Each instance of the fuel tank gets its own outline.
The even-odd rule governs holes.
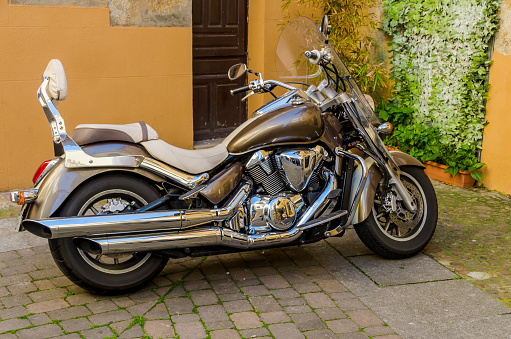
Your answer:
[[[255,116],[248,120],[231,133],[223,142],[226,146],[230,154],[242,154],[253,150],[272,145],[287,144],[306,144],[315,142],[322,136],[324,127],[320,112],[316,106],[310,103],[303,103],[298,105],[288,104],[267,113],[261,114],[256,113]]]

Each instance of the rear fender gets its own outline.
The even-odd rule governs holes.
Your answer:
[[[155,182],[160,182],[165,180],[164,178],[141,168],[112,168],[100,167],[96,168],[92,167],[75,169],[70,169],[65,167],[64,161],[60,161],[46,176],[36,187],[39,191],[38,198],[30,205],[24,218],[33,219],[38,219],[47,218],[53,216],[66,200],[71,193],[79,186],[94,177],[111,172],[121,172],[143,177]],[[135,155],[150,157],[150,155],[140,146],[134,144],[122,143],[100,143],[82,147],[83,150],[90,155],[99,157],[104,156]]]
[[[372,158],[369,157],[364,160],[368,169],[368,177],[362,193],[360,199],[352,224],[356,224],[362,222],[370,215],[374,200],[376,190],[383,176],[382,172]],[[413,157],[405,153],[396,151],[391,151],[390,153],[396,163],[399,167],[406,166],[413,166],[422,168],[426,168],[422,163]],[[355,195],[355,191],[361,181],[362,173],[360,165],[354,172],[352,180],[352,189],[350,199],[350,206],[354,199]]]

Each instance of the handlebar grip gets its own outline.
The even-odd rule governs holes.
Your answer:
[[[250,91],[250,89],[249,85],[245,85],[247,86],[243,86],[239,88],[234,89],[230,91],[230,92],[233,97],[236,93],[237,94],[248,91],[249,89]]]

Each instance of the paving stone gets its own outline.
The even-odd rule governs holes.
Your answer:
[[[144,332],[142,328],[138,323],[131,328],[124,331],[118,338],[121,339],[125,339],[140,338],[144,336]]]
[[[329,295],[334,301],[341,300],[352,299],[357,297],[352,293],[350,292],[342,292],[340,293],[329,293]]]
[[[0,310],[0,319],[4,320],[7,319],[24,316],[28,314],[28,310],[23,306],[17,306],[12,308],[4,309]]]
[[[61,299],[56,299],[54,300],[44,301],[39,303],[35,303],[27,305],[26,307],[30,314],[31,313],[39,313],[48,312],[64,308],[69,307],[69,304],[65,301]]]
[[[69,287],[73,286],[74,287],[79,287],[75,285],[74,284],[70,279],[65,276],[58,276],[60,277],[55,277],[50,279],[51,282],[57,287]]]
[[[259,315],[261,319],[264,323],[269,324],[285,322],[291,321],[291,319],[285,312],[281,311],[276,311],[278,312],[260,313]]]
[[[129,319],[116,322],[109,324],[109,327],[114,331],[119,334],[119,333],[123,333],[127,328],[131,326],[131,322],[132,322],[131,318]]]
[[[272,335],[277,339],[301,339],[305,338],[298,328],[294,323],[286,323],[282,324],[273,324],[268,326],[268,328]]]
[[[33,328],[25,329],[16,332],[16,335],[21,339],[46,338],[58,336],[64,334],[61,328],[56,324],[47,324],[49,325],[38,326]]]
[[[145,314],[154,306],[154,302],[146,302],[148,303],[139,304],[128,307],[126,310],[134,316],[141,316]]]
[[[382,284],[389,286],[421,282],[435,280],[453,279],[456,275],[452,272],[424,254],[421,253],[413,257],[407,259],[397,260],[390,260],[374,255],[351,257],[351,261],[358,267],[372,278],[378,284]]]
[[[256,313],[252,312],[242,312],[238,313],[235,313],[230,315],[231,320],[233,321],[235,325],[238,330],[253,328],[256,328],[262,326],[262,324],[259,318]]]
[[[304,298],[299,297],[298,298],[280,299],[278,301],[280,305],[285,306],[290,306],[307,305],[307,303]]]
[[[27,295],[35,302],[39,302],[66,297],[68,292],[66,289],[61,288],[57,288],[55,289],[47,290],[30,293]]]
[[[356,324],[350,319],[340,319],[342,320],[337,320],[327,321],[326,323],[327,325],[333,332],[338,333],[342,333],[355,332],[359,331],[359,326]]]
[[[166,307],[164,303],[159,303],[152,309],[143,316],[147,319],[167,319],[169,318],[169,314]]]
[[[259,278],[268,289],[277,289],[286,288],[290,287],[290,284],[280,275],[270,275],[266,276],[263,276]]]
[[[294,284],[293,287],[297,292],[302,293],[306,293],[317,292],[321,291],[321,288],[317,285],[314,283],[297,283],[299,284]]]
[[[59,268],[51,268],[47,269],[46,269],[34,271],[29,272],[29,275],[35,280],[45,279],[49,278],[58,277],[63,275]]]
[[[48,312],[48,314],[52,319],[57,320],[64,320],[79,317],[91,315],[91,313],[89,309],[83,306],[75,306],[71,307],[68,307],[64,309],[61,309]]]
[[[224,302],[223,305],[225,309],[228,313],[233,313],[253,310],[253,308],[251,304],[246,300],[238,300],[234,301]]]
[[[383,325],[383,321],[371,310],[360,310],[356,311],[349,311],[347,312],[350,318],[361,327],[372,327],[379,326]]]
[[[240,280],[236,282],[239,288],[240,287],[247,286],[251,286],[260,285],[261,283],[261,281],[259,279],[255,278],[256,279],[252,279]]]
[[[25,282],[30,282],[32,279],[29,275],[25,274],[21,274],[17,275],[4,277],[0,277],[0,287],[4,287],[18,283]]]
[[[364,333],[360,331],[358,332],[346,333],[338,334],[338,338],[341,339],[368,339],[369,337]],[[377,339],[382,339],[378,337],[377,337]]]
[[[258,285],[256,286],[246,286],[241,288],[243,292],[249,296],[255,296],[266,295],[270,294],[270,293],[266,287],[262,285]]]
[[[24,305],[27,304],[32,303],[32,301],[27,295],[23,294],[19,295],[6,297],[1,298],[2,303],[6,308],[10,308],[16,306]]]
[[[48,323],[52,322],[52,321],[48,316],[47,314],[43,313],[39,314],[36,314],[28,316],[27,318],[32,324],[33,325],[37,326]]]
[[[204,275],[197,269],[194,269],[189,275],[184,278],[184,281],[189,281],[202,280],[204,279]]]
[[[274,297],[278,299],[289,298],[293,298],[298,297],[301,295],[293,289],[291,288],[287,288],[285,289],[272,290],[271,293]]]
[[[0,297],[2,297],[10,295],[12,293],[5,287],[0,287]]]
[[[209,274],[206,275],[206,278],[210,281],[216,281],[227,280],[231,280],[230,276],[227,271],[227,273]]]
[[[303,271],[299,270],[292,270],[294,271],[282,272],[282,276],[289,282],[293,284],[297,284],[306,283],[310,282],[310,279]]]
[[[337,280],[319,280],[315,282],[321,287],[324,291],[328,293],[333,293],[348,292],[349,290]]]
[[[324,268],[321,266],[306,266],[301,269],[307,274],[310,275],[323,275],[328,274],[328,271]]]
[[[144,329],[146,333],[149,337],[158,338],[173,337],[175,334],[174,329],[170,320],[149,320],[144,323]]]
[[[38,290],[37,286],[30,282],[22,282],[20,283],[8,286],[7,288],[11,294],[15,295],[27,293],[31,292],[36,291]]]
[[[72,319],[61,321],[59,323],[66,332],[73,332],[80,331],[88,329],[92,327],[92,323],[86,318],[78,318],[76,319]]]
[[[211,306],[206,306],[198,307],[198,311],[201,318],[204,322],[220,321],[229,320],[229,318],[224,308],[220,305],[213,305]]]
[[[34,265],[30,264],[25,264],[23,265],[15,266],[11,267],[3,268],[0,269],[0,274],[4,277],[21,274],[26,273],[31,273],[37,269]]]
[[[232,329],[225,329],[221,330],[216,330],[209,333],[211,337],[211,339],[235,339],[240,338],[240,336],[236,330]]]
[[[259,297],[252,297],[249,299],[252,304],[258,313],[259,312],[263,312],[278,311],[282,310],[282,308],[279,304],[274,298],[273,296],[261,296]]]
[[[0,261],[3,261],[11,259],[19,258],[21,256],[15,251],[8,251],[6,252],[1,252],[0,255]]]
[[[101,327],[99,327],[87,330],[81,331],[81,335],[87,339],[101,339],[110,337],[114,336],[114,334],[109,327],[105,326]]]
[[[367,306],[363,303],[358,298],[355,298],[351,299],[346,299],[338,300],[334,303],[343,310],[346,311],[367,309]]]
[[[86,306],[95,314],[111,311],[116,310],[119,308],[116,304],[109,300],[102,300],[96,302],[87,304]]]
[[[214,290],[217,294],[222,294],[231,293],[239,291],[238,287],[235,283],[230,280],[218,280],[216,281],[212,281],[211,284]]]
[[[387,326],[380,326],[376,327],[372,327],[364,328],[364,332],[369,336],[378,336],[395,334],[395,332],[391,327]],[[381,337],[377,338],[380,339],[380,338]]]
[[[303,297],[308,303],[311,307],[316,308],[333,307],[337,306],[334,303],[327,294],[323,293],[307,293],[309,294],[304,294]]]
[[[104,313],[98,314],[93,315],[88,317],[91,322],[95,325],[102,325],[119,321],[124,320],[131,319],[131,315],[125,310],[118,310],[116,311],[112,311]]]
[[[194,291],[190,292],[190,295],[192,299],[194,304],[198,306],[215,304],[218,302],[218,298],[216,294],[215,294],[213,290],[197,290],[199,291]]]
[[[246,297],[243,293],[239,292],[238,293],[226,294],[222,294],[218,295],[219,299],[223,302],[226,301],[230,301],[246,299]]]
[[[171,318],[174,323],[180,323],[195,322],[200,320],[200,316],[194,313],[189,313],[191,314],[187,314],[173,315]]]
[[[307,313],[312,312],[312,309],[307,305],[300,305],[296,306],[288,306],[284,307],[284,311],[289,314],[294,313]]]
[[[175,329],[180,339],[189,339],[204,338],[207,336],[205,331],[202,325],[202,323],[198,322],[194,322],[190,323],[181,323],[175,324]]]
[[[131,306],[135,304],[134,301],[127,297],[123,297],[125,296],[121,297],[112,298],[111,301],[117,305],[119,307],[127,307]]]
[[[27,327],[31,325],[30,321],[27,319],[8,319],[10,320],[5,320],[0,322],[0,333]]]
[[[324,330],[319,330],[309,331],[304,333],[307,339],[336,339],[338,338],[332,331],[327,329],[322,329]]]
[[[179,285],[174,288],[168,293],[165,296],[165,298],[182,297],[188,296],[182,285]]]
[[[191,301],[187,298],[171,298],[165,300],[165,305],[166,305],[169,312],[169,314],[177,314],[190,313],[194,310],[194,306]]]
[[[73,334],[62,335],[64,336],[53,337],[53,338],[66,339],[81,339],[82,337],[77,333],[71,333]]]
[[[205,280],[198,280],[194,281],[190,281],[184,282],[183,287],[188,291],[206,289],[210,289],[211,287],[209,283]]]
[[[67,302],[72,305],[80,305],[92,303],[95,303],[97,300],[95,296],[91,294],[85,293],[81,293],[83,294],[71,295],[66,298]]]
[[[263,336],[270,335],[269,330],[263,327],[261,327],[259,328],[249,329],[240,331],[241,337],[246,338],[262,337]]]
[[[292,314],[290,315],[292,319],[297,326],[301,331],[306,331],[326,328],[326,326],[320,318],[314,313],[300,313],[298,314]]]
[[[214,321],[212,322],[205,322],[205,325],[208,330],[226,329],[230,328],[234,328],[234,324],[230,321]]]
[[[315,309],[314,312],[324,321],[330,320],[347,318],[347,315],[340,309],[335,307],[333,308],[323,308]]]
[[[159,300],[159,296],[153,292],[151,291],[143,291],[139,292],[130,294],[129,298],[133,300],[134,302],[138,304],[151,302],[155,302]]]
[[[260,277],[265,276],[269,276],[276,275],[279,273],[275,268],[271,267],[253,267],[252,270],[256,276]]]

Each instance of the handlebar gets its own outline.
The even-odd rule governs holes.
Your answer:
[[[249,90],[250,90],[250,89],[249,85],[245,85],[247,86],[243,86],[239,88],[234,89],[230,91],[231,95],[233,96],[240,93],[245,92]]]

